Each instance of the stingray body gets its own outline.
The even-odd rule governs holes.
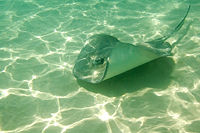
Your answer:
[[[127,43],[120,42],[117,38],[104,34],[99,34],[91,37],[90,40],[89,44],[86,45],[81,51],[76,62],[74,67],[73,72],[76,78],[89,82],[94,83],[98,83],[102,81],[110,78],[126,71],[143,64],[155,59],[158,58],[165,56],[170,55],[171,51],[171,46],[169,43],[165,43],[161,45],[156,45],[160,47],[159,48],[153,47],[148,47],[141,45],[134,45]]]
[[[117,75],[146,63],[158,58],[165,56],[171,55],[172,48],[170,44],[165,41],[170,37],[182,27],[184,21],[187,16],[190,9],[190,4],[187,11],[185,16],[182,20],[177,26],[172,33],[164,37],[147,42],[145,42],[142,44],[134,45],[127,43],[120,42],[118,39],[112,36],[104,34],[100,34],[94,35],[89,39],[89,43],[84,47],[82,49],[78,57],[74,66],[73,73],[76,78],[87,82],[94,83],[98,83],[102,81],[113,77]]]

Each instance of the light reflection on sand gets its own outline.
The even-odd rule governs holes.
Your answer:
[[[88,132],[93,131],[102,133],[106,132],[110,133],[123,132],[127,133],[164,132],[194,132],[200,129],[193,124],[200,122],[200,97],[199,92],[200,82],[199,77],[200,73],[199,66],[200,61],[199,24],[199,19],[195,10],[199,8],[199,3],[195,3],[191,14],[188,16],[193,22],[187,31],[188,22],[185,23],[186,26],[180,31],[181,36],[186,31],[188,32],[180,38],[179,34],[175,36],[171,39],[171,43],[176,44],[173,51],[174,55],[172,57],[175,63],[175,67],[170,77],[170,82],[167,87],[159,88],[146,86],[139,89],[134,90],[115,96],[111,96],[103,95],[108,92],[101,92],[101,85],[97,92],[89,91],[89,89],[80,86],[72,74],[72,70],[74,62],[81,49],[87,42],[87,38],[98,33],[106,33],[115,36],[121,40],[130,43],[142,42],[152,38],[160,37],[173,29],[182,16],[172,16],[176,13],[171,9],[183,7],[179,10],[185,11],[187,5],[180,1],[163,2],[162,12],[157,13],[158,8],[152,9],[153,4],[148,3],[147,10],[135,7],[135,12],[128,6],[123,8],[124,2],[91,1],[86,4],[82,2],[45,2],[37,0],[24,0],[26,1],[4,1],[6,7],[6,2],[8,2],[9,8],[1,8],[2,15],[3,20],[0,24],[0,55],[0,133],[31,133],[40,132],[44,133],[57,132],[63,133],[68,132]],[[142,5],[144,1],[128,2],[132,6],[136,4]],[[146,81],[142,76],[141,83],[151,84],[151,81]],[[170,8],[172,12],[169,20],[166,20]],[[106,83],[107,87],[113,88],[112,84]],[[173,17],[178,19],[178,21],[173,21]],[[166,11],[164,6],[169,6]],[[126,80],[121,79],[121,82],[126,82]],[[132,86],[133,85],[129,85],[129,90]],[[95,6],[94,10],[90,8]]]

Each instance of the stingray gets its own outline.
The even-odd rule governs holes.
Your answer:
[[[120,41],[116,38],[112,36],[105,34],[96,34],[89,38],[89,43],[83,47],[75,63],[73,70],[74,75],[77,79],[92,83],[99,83],[105,80],[113,77],[134,68],[158,58],[171,55],[172,47],[170,43],[166,41],[169,38],[181,28],[190,10],[190,3],[188,9],[184,17],[174,29],[171,33],[167,35],[157,39],[151,41],[145,42],[141,45],[134,45],[126,43]]]

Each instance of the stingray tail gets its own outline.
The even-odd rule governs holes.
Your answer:
[[[167,40],[168,38],[172,36],[172,35],[180,30],[184,23],[187,16],[188,16],[191,6],[191,2],[189,0],[189,4],[188,9],[185,15],[181,21],[180,22],[171,33],[172,34],[170,34],[167,36],[163,37],[163,41]]]
[[[169,38],[174,34],[180,30],[184,23],[186,18],[188,15],[191,7],[191,3],[190,0],[189,1],[189,5],[187,11],[185,15],[181,21],[179,23],[170,34],[167,35],[160,38],[156,39],[152,41],[147,42],[147,43],[151,43],[151,44],[156,42],[156,43],[160,42],[164,42],[165,41]]]

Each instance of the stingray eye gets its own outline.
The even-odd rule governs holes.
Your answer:
[[[93,64],[96,65],[100,65],[104,63],[104,58],[98,58],[94,60]]]

